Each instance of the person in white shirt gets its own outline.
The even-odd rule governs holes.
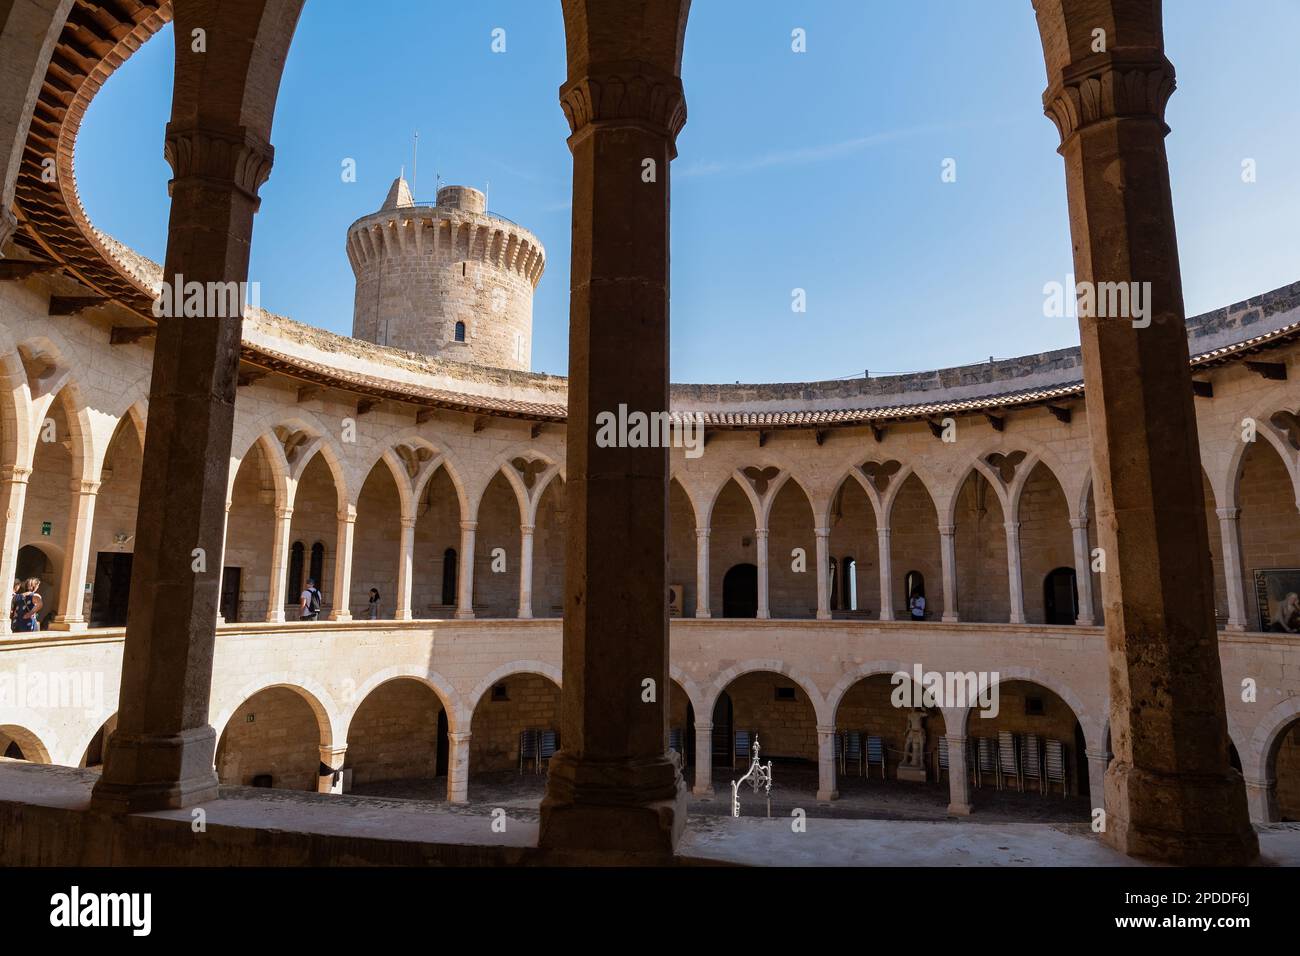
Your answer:
[[[909,604],[912,620],[917,621],[924,620],[925,616],[926,600],[923,594],[915,593],[910,600]]]

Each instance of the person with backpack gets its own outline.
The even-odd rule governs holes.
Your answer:
[[[314,579],[308,579],[307,587],[300,596],[300,620],[305,621],[318,621],[322,603],[322,597]]]
[[[923,593],[917,592],[913,594],[909,604],[912,621],[924,621],[926,614],[926,600]]]
[[[9,617],[11,632],[19,629],[19,620],[22,604],[22,599],[23,581],[16,579],[13,584]]]
[[[19,597],[18,621],[13,630],[33,632],[40,630],[40,623],[39,616],[43,606],[43,600],[38,592],[41,584],[40,579],[32,577],[26,580],[24,584],[25,589]]]

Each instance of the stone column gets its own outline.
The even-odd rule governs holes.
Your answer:
[[[1240,508],[1217,508],[1216,512],[1219,522],[1223,556],[1228,612],[1227,630],[1244,631],[1248,629],[1247,614],[1248,603],[1243,566],[1239,516]]]
[[[880,611],[879,620],[884,621],[894,621],[891,544],[890,539],[892,531],[887,527],[877,529],[880,573]]]
[[[818,620],[829,620],[833,617],[830,608],[829,542],[830,528],[816,528],[816,557],[817,605],[816,616]]]
[[[456,619],[474,619],[473,601],[474,557],[477,522],[462,520],[460,524],[461,530],[458,587]]]
[[[942,576],[944,603],[943,622],[957,622],[959,618],[957,596],[955,538],[956,525],[944,525],[939,528],[940,533]]]
[[[1102,809],[1106,808],[1105,791],[1105,780],[1107,769],[1113,756],[1108,752],[1100,753],[1092,751],[1085,751],[1089,774],[1089,795],[1092,809]],[[1078,790],[1078,782],[1075,780],[1075,789]]]
[[[412,620],[413,557],[416,521],[415,516],[402,516],[401,525],[396,606],[394,610],[394,619],[401,621]]]
[[[710,528],[696,528],[697,553],[696,609],[695,614],[696,619],[706,619],[711,617],[710,602]]]
[[[343,784],[342,773],[347,749],[345,745],[323,745],[319,747],[321,767],[318,782],[318,792],[322,793],[341,794],[345,792]]]
[[[669,410],[669,176],[676,134],[686,119],[681,80],[665,66],[623,60],[611,47],[649,58],[662,53],[633,38],[662,29],[670,47],[677,44],[686,18],[664,20],[669,4],[638,5],[565,3],[571,69],[560,98],[572,128],[573,187],[570,343],[567,442],[569,529],[567,533],[563,649],[562,749],[553,757],[541,811],[539,843],[544,849],[617,852],[619,861],[668,859],[685,824],[686,793],[677,764],[667,753],[668,624],[667,594],[668,449],[600,447],[596,417],[626,407],[652,415]],[[650,678],[661,691],[651,702],[643,701],[642,684]]]
[[[1073,551],[1076,575],[1076,584],[1079,604],[1076,625],[1089,626],[1095,623],[1092,582],[1091,559],[1088,536],[1089,519],[1085,517],[1070,518],[1072,531]]]
[[[1242,778],[1230,769],[1222,673],[1213,607],[1213,584],[1173,207],[1165,146],[1165,105],[1175,86],[1174,70],[1164,53],[1160,3],[1151,0],[1035,0],[1050,84],[1042,101],[1061,134],[1077,282],[1083,291],[1079,321],[1099,539],[1107,558],[1104,614],[1109,656],[1112,747],[1116,756],[1106,774],[1107,843],[1127,854],[1183,865],[1242,865],[1258,858],[1258,840],[1249,821]],[[1106,36],[1106,52],[1092,52],[1097,28]]]
[[[769,579],[768,548],[769,530],[765,528],[757,528],[755,532],[755,538],[757,565],[757,619],[770,619],[769,592]]]
[[[1252,778],[1243,778],[1251,822],[1258,824],[1279,823],[1280,817],[1277,799],[1276,780],[1263,780]]]
[[[1008,521],[1004,523],[1007,551],[1009,594],[1009,623],[1016,624],[1024,623],[1023,581],[1020,548],[1020,521]]]
[[[16,575],[17,556],[21,545],[21,530],[24,512],[26,492],[32,469],[23,467],[13,467],[5,470],[0,478],[0,503],[4,508],[4,525],[3,546],[0,550],[0,580],[7,594]],[[8,613],[0,615],[0,636],[11,633]]]
[[[352,556],[357,510],[355,504],[349,503],[337,514],[337,538],[334,570],[333,607],[328,619],[332,621],[344,622],[351,621],[353,617],[350,611],[350,593],[352,573]]]
[[[233,502],[228,498],[225,505],[222,529],[222,546],[221,553],[218,563],[219,584],[218,591],[218,604],[216,624],[221,625],[226,623],[220,604],[220,598],[223,593],[224,581],[224,562],[227,544],[230,512]]]
[[[140,494],[132,577],[129,620],[123,652],[119,723],[108,744],[103,772],[93,790],[92,807],[112,814],[182,808],[217,797],[218,784],[213,762],[216,736],[208,721],[220,569],[210,560],[204,573],[192,569],[195,548],[213,557],[221,552],[242,325],[242,308],[222,309],[215,316],[159,317],[154,348]],[[167,289],[183,292],[183,283],[245,283],[257,190],[270,173],[273,152],[265,137],[250,127],[229,125],[216,106],[210,115],[194,103],[199,88],[229,97],[232,72],[239,73],[238,56],[231,56],[200,84],[196,61],[178,57],[172,121],[167,128],[165,155],[175,171],[164,274]],[[187,34],[201,8],[177,3],[177,32]],[[239,49],[238,28],[219,22],[205,25],[221,33],[221,46]],[[269,50],[264,85],[276,86],[275,52]]]
[[[530,524],[520,525],[521,539],[520,566],[520,592],[518,616],[521,620],[533,618],[532,601],[533,577],[533,550],[535,526]]]
[[[463,733],[449,732],[447,798],[449,803],[468,803],[468,783],[470,764],[470,743],[472,734],[468,732]]]
[[[961,816],[970,815],[973,810],[971,794],[970,774],[968,764],[968,741],[967,737],[948,734],[946,738],[948,743],[948,764],[950,799],[947,814]]]
[[[58,610],[50,626],[51,630],[70,631],[86,630],[87,624],[83,611],[85,596],[85,586],[88,574],[95,507],[101,482],[73,479],[70,484],[72,495],[70,507],[70,524],[66,539],[65,559],[61,579]]]
[[[703,722],[697,719],[695,723],[695,783],[692,791],[693,795],[703,797],[712,796],[714,792],[712,781],[712,741],[713,725],[711,721]]]
[[[266,621],[276,623],[283,623],[285,619],[285,607],[289,600],[298,601],[299,594],[287,595],[287,577],[289,565],[293,507],[276,507],[275,512],[275,520],[272,543],[268,601]]]
[[[836,770],[834,750],[835,727],[819,725],[817,729],[818,741],[818,790],[815,798],[821,803],[838,799]]]

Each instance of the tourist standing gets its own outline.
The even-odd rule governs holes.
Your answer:
[[[300,596],[300,621],[318,621],[323,599],[314,579],[308,579],[307,587]]]
[[[379,608],[380,594],[376,588],[371,588],[369,592],[369,620],[378,620],[379,616]]]
[[[923,594],[918,592],[913,594],[909,603],[911,614],[912,621],[920,621],[925,620],[926,600]]]
[[[20,599],[18,625],[14,630],[34,632],[40,630],[40,613],[43,607],[43,600],[39,593],[40,582],[38,578],[33,577],[26,580]]]

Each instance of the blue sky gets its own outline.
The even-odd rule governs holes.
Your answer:
[[[1044,318],[1042,286],[1072,270],[1064,180],[1056,130],[1040,109],[1045,73],[1030,0],[919,0],[903,5],[870,0],[694,0],[682,69],[690,114],[673,168],[672,378],[678,382],[800,381],[941,367],[1077,344],[1074,320]],[[345,334],[351,331],[353,278],[343,247],[348,224],[378,207],[403,164],[412,173],[412,133],[421,132],[417,197],[433,199],[435,170],[444,182],[489,187],[491,209],[534,230],[547,249],[548,265],[535,298],[533,368],[563,375],[567,362],[571,160],[556,91],[566,76],[559,0],[486,0],[473,4],[404,0],[373,0],[360,18],[344,0],[310,0],[286,65],[274,131],[276,162],[255,227],[251,273],[266,308]],[[1180,84],[1168,109],[1170,161],[1188,314],[1206,311],[1300,279],[1300,135],[1295,94],[1300,87],[1300,0],[1168,0],[1165,41]],[[169,169],[162,158],[163,128],[170,110],[171,28],[112,76],[90,110],[77,148],[80,193],[95,224],[160,262],[165,250]],[[357,160],[357,183],[343,183],[340,172],[345,158]],[[791,52],[791,30],[806,30],[807,53]],[[807,312],[790,310],[795,288],[807,290]],[[491,52],[492,30],[505,29],[506,53]],[[957,182],[941,182],[941,164],[955,158]],[[1257,182],[1242,183],[1241,163],[1256,162]]]

